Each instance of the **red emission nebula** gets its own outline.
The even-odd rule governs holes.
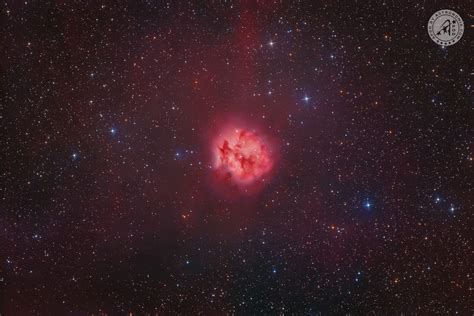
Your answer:
[[[235,127],[226,127],[218,136],[213,143],[212,151],[214,162],[214,168],[219,182],[224,182],[244,189],[248,192],[249,188],[254,188],[263,183],[275,164],[275,161],[270,143],[265,136],[252,129]]]

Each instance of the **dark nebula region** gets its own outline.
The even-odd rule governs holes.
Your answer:
[[[0,6],[0,134],[0,315],[473,315],[473,186],[472,2],[466,1],[168,1],[6,1]],[[452,9],[464,20],[464,36],[455,44],[444,48],[431,40],[427,27],[430,17],[440,9]]]

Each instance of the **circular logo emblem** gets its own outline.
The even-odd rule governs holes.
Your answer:
[[[462,36],[464,31],[464,23],[460,16],[455,12],[451,10],[446,9],[440,10],[434,13],[429,20],[428,25],[428,32],[432,40],[436,43],[442,46],[449,46],[454,44],[458,42]]]

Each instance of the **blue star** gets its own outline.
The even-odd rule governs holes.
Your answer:
[[[366,201],[363,206],[367,209],[370,210],[370,209],[373,205],[373,203],[372,205],[368,199],[366,199]]]
[[[110,131],[111,134],[114,135],[116,134],[117,130],[115,128],[111,128]]]
[[[302,100],[306,102],[307,104],[309,102],[310,98],[311,97],[309,97],[306,95],[305,95]]]

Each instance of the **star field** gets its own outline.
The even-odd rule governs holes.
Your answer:
[[[253,315],[274,314],[331,315],[450,314],[471,315],[474,311],[473,297],[472,80],[472,16],[468,1],[440,2],[317,2],[311,1],[257,2],[113,1],[87,2],[7,1],[0,6],[1,88],[0,109],[0,315],[95,315],[156,314]],[[216,176],[213,141],[224,129],[247,127],[254,146],[268,146],[268,158],[252,184],[235,185]],[[443,48],[431,40],[426,29],[429,17],[439,9],[455,10],[467,26],[459,43]]]

